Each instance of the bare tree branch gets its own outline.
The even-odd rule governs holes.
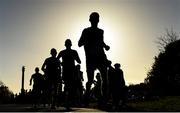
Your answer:
[[[166,33],[165,31],[164,35],[157,37],[157,41],[154,42],[157,43],[157,46],[160,52],[164,52],[166,46],[171,43],[179,39],[179,35],[175,32],[174,31],[171,27],[171,30],[167,29],[166,28]]]

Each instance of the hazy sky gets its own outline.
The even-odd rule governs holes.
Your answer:
[[[19,92],[21,87],[21,69],[24,64],[26,68],[25,75],[25,88],[28,89],[32,87],[29,84],[29,79],[34,72],[34,68],[38,66],[41,68],[42,64],[46,58],[50,56],[49,52],[51,48],[55,48],[59,51],[65,48],[64,46],[64,42],[67,38],[71,39],[73,44],[72,48],[77,50],[82,61],[82,70],[84,73],[84,78],[86,78],[85,59],[84,49],[77,46],[82,30],[90,25],[89,21],[88,21],[90,13],[94,11],[99,12],[100,16],[100,20],[99,27],[104,30],[104,36],[105,42],[112,48],[106,52],[108,58],[114,63],[121,63],[125,78],[126,84],[143,82],[145,77],[153,62],[154,56],[158,54],[158,49],[156,43],[157,37],[161,35],[165,32],[165,28],[173,28],[176,32],[180,33],[180,0],[0,0],[0,74],[0,79],[14,92]]]

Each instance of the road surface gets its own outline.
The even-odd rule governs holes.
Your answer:
[[[0,105],[0,112],[106,112],[98,109],[88,108],[78,108],[74,107],[70,109],[72,110],[67,111],[64,107],[58,107],[55,109],[50,109],[50,107],[47,107],[39,106],[36,108],[35,109],[32,105],[28,104],[4,104]]]

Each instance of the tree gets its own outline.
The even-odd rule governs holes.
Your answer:
[[[12,91],[10,91],[8,87],[1,81],[0,82],[0,104],[11,103],[12,103],[13,95],[14,95]]]
[[[160,51],[159,55],[154,58],[155,61],[154,62],[151,69],[148,73],[146,78],[145,79],[145,83],[149,84],[151,87],[153,93],[157,95],[175,95],[180,94],[180,48],[180,41],[178,35],[172,29],[171,31],[167,30],[166,31],[166,35],[161,36],[158,41],[160,46],[159,46]]]
[[[164,52],[167,45],[171,43],[176,41],[177,39],[178,41],[179,35],[175,32],[174,31],[171,27],[171,30],[167,29],[166,28],[166,32],[162,35],[158,37],[157,36],[158,40],[156,42],[158,46],[158,48],[160,52]]]
[[[4,84],[1,80],[0,82],[0,87],[3,86],[4,86]]]

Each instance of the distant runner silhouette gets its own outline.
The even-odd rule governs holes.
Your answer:
[[[112,98],[112,100],[113,110],[117,110],[124,105],[125,105],[126,99],[126,91],[127,93],[126,89],[124,77],[123,70],[121,69],[121,65],[118,63],[117,62],[114,66],[114,69],[110,64],[108,72],[109,86],[109,91],[111,92],[109,92]]]
[[[83,72],[81,71],[81,67],[78,63],[78,65],[76,65],[75,70],[76,79],[75,80],[76,84],[75,82],[77,89],[76,88],[77,92],[76,90],[77,94],[76,93],[77,97],[77,105],[82,105],[81,102],[82,104],[83,90],[84,89],[83,84],[84,79],[83,76]]]
[[[30,81],[30,85],[32,85],[32,80],[33,82],[33,87],[32,91],[33,95],[34,107],[38,107],[36,105],[38,104],[38,100],[39,102],[42,95],[42,93],[41,93],[43,90],[44,77],[43,76],[40,72],[39,74],[39,69],[37,66],[35,69],[35,73],[31,76]]]
[[[115,63],[117,64],[114,64],[115,69],[114,74],[114,79],[113,83],[114,87],[113,96],[112,94],[113,98],[113,104],[116,106],[114,107],[118,107],[120,103],[120,107],[121,106],[125,105],[126,97],[126,89],[124,77],[123,70],[122,71],[121,66],[119,63]],[[120,102],[121,100],[121,104]]]
[[[98,105],[102,103],[100,103],[101,101],[102,95],[102,91],[101,86],[102,88],[102,82],[101,78],[100,73],[97,73],[96,78],[97,81],[94,80],[93,84],[94,82],[94,86],[93,91],[95,97],[97,98]]]
[[[60,52],[57,57],[58,59],[62,58],[62,68],[63,66],[62,74],[62,78],[64,82],[65,85],[64,90],[65,93],[67,98],[66,101],[66,108],[69,109],[70,109],[70,106],[76,102],[74,102],[75,98],[75,96],[74,98],[76,91],[77,87],[75,86],[77,85],[75,79],[76,81],[77,77],[75,73],[75,60],[77,63],[81,63],[81,61],[78,54],[76,50],[71,49],[72,44],[70,39],[68,39],[65,41],[65,45],[66,49],[61,51]]]
[[[61,78],[60,73],[61,75],[61,71],[60,62],[56,57],[57,53],[56,49],[52,48],[50,52],[51,53],[51,57],[50,57],[46,59],[45,60],[42,66],[42,71],[44,71],[46,78],[46,80],[48,88],[48,95],[50,96],[51,100],[51,105],[52,103],[51,108],[54,109],[55,109],[55,103],[57,102],[55,102],[57,99],[57,91],[58,83],[60,82]]]
[[[89,99],[88,101],[91,86],[93,82],[94,76],[94,72],[97,68],[100,71],[102,78],[103,83],[102,84],[103,100],[106,101],[107,97],[107,68],[108,62],[104,49],[109,51],[110,47],[104,43],[104,39],[103,35],[104,31],[103,30],[98,28],[99,16],[100,15],[96,12],[92,12],[94,13],[91,13],[89,20],[91,23],[91,27],[85,28],[83,31],[79,41],[78,44],[79,47],[84,46],[85,53],[86,57],[86,61],[87,75],[88,80],[86,84],[86,89],[85,98],[87,106],[89,102]]]

